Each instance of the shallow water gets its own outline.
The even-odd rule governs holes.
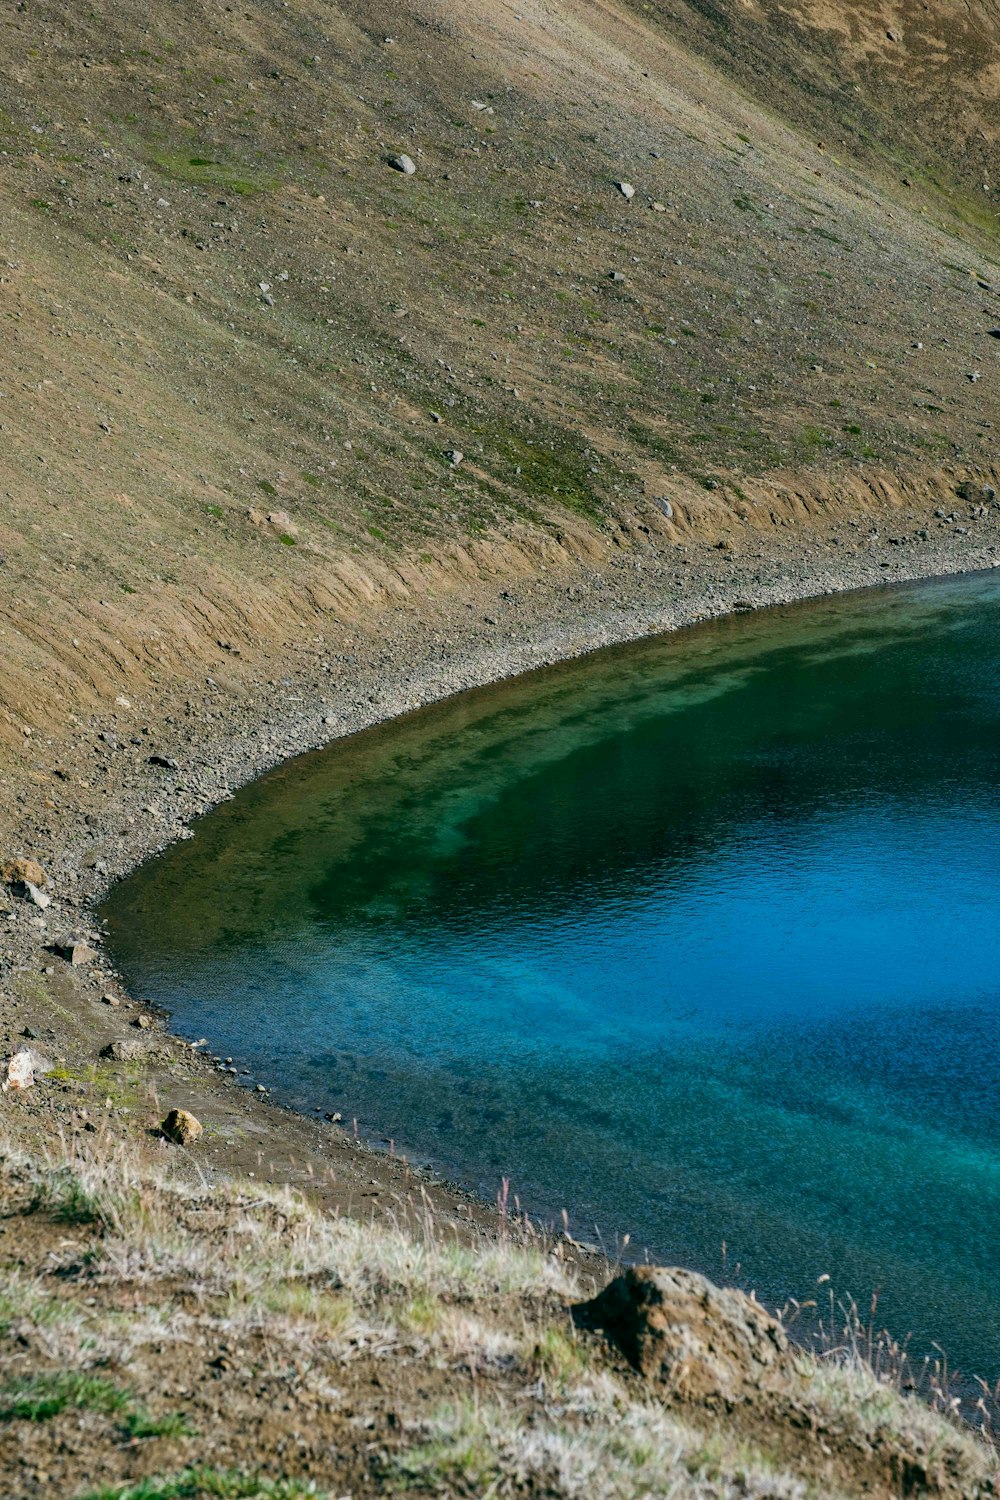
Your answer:
[[[818,1276],[865,1301],[879,1287],[881,1318],[923,1350],[936,1338],[965,1370],[1000,1376],[1000,1028],[1000,581],[991,575],[845,597],[720,622],[596,656],[421,711],[278,770],[202,821],[194,838],[153,861],[113,892],[105,910],[116,960],[140,992],[171,1008],[178,1029],[241,1061],[291,1104],[337,1110],[492,1197],[503,1174],[532,1210],[552,1217],[564,1207],[583,1236],[632,1234],[632,1248],[721,1275],[724,1242],[728,1272],[769,1302],[815,1295]]]

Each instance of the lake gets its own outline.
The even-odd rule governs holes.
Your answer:
[[[769,1304],[816,1296],[818,1278],[864,1302],[879,1288],[881,1319],[923,1351],[936,1339],[965,1371],[1000,1377],[1000,1028],[1000,581],[992,574],[863,593],[724,619],[454,698],[285,765],[200,821],[193,839],[173,847],[113,890],[104,909],[113,956],[137,992],[169,1008],[182,1035],[204,1037],[301,1110],[322,1107],[492,1198],[505,1175],[525,1207],[610,1247],[630,1233],[629,1251],[735,1278]]]

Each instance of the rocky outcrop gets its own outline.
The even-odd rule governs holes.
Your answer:
[[[753,1299],[736,1290],[718,1288],[700,1275],[683,1269],[643,1266],[631,1268],[611,1282],[596,1298],[575,1308],[575,1318],[583,1326],[601,1330],[646,1379],[676,1399],[731,1404],[783,1385],[796,1373],[788,1338],[779,1322]]]

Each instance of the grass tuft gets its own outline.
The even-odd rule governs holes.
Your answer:
[[[314,1484],[285,1478],[274,1479],[244,1472],[206,1467],[188,1467],[171,1475],[155,1476],[132,1483],[104,1487],[80,1495],[77,1500],[327,1500],[327,1491],[318,1491]]]
[[[115,1382],[85,1372],[65,1371],[29,1376],[8,1385],[0,1391],[0,1420],[26,1420],[34,1422],[46,1421],[68,1409],[87,1410],[109,1415],[126,1410],[130,1404],[129,1394]]]

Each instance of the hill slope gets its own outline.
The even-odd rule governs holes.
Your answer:
[[[887,152],[928,140],[948,91],[929,62],[904,118],[910,74],[875,23],[845,8],[629,6],[586,0],[531,5],[327,3],[144,6],[26,2],[4,12],[0,90],[0,291],[6,354],[2,386],[4,643],[0,728],[11,752],[27,728],[64,726],[67,710],[105,706],[122,687],[149,691],[218,659],[218,639],[260,639],[446,587],[513,555],[572,567],[576,558],[767,528],[786,477],[860,510],[873,473],[915,481],[949,460],[959,474],[990,466],[997,401],[996,222],[969,197],[984,166],[993,77],[948,6],[921,12],[922,37],[936,14],[952,40],[947,86],[964,96],[918,187],[887,190]],[[411,177],[387,165],[402,150],[418,165]],[[867,132],[843,123],[844,94]],[[918,25],[902,27],[910,59]]]

